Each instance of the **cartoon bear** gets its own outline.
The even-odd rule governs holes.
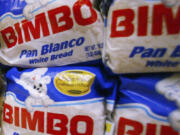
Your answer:
[[[34,16],[33,11],[37,8],[41,7],[45,7],[50,0],[26,0],[24,1],[28,4],[24,7],[23,14],[24,15],[26,19],[31,20]]]
[[[165,96],[166,98],[167,99],[171,101],[175,101],[178,108],[179,109],[177,109],[173,111],[169,114],[168,119],[170,123],[170,124],[175,130],[180,131],[180,74],[176,74],[172,75],[172,76],[165,79],[157,83],[156,88],[157,92]]]
[[[25,103],[26,107],[29,112],[32,112],[34,110],[33,105],[43,105],[44,107],[48,107],[50,105],[54,103],[54,101],[52,99],[51,100],[47,94],[47,83],[48,85],[51,81],[51,80],[50,76],[43,76],[47,71],[49,69],[45,68],[40,68],[36,69],[31,72],[27,72],[23,73],[20,77],[20,79],[15,79],[16,83],[20,84],[21,86],[29,92],[29,96],[26,98]]]

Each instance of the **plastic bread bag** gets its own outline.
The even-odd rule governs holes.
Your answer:
[[[11,66],[26,67],[43,67],[67,65],[72,64],[88,62],[95,62],[101,59],[101,50],[103,47],[103,26],[104,26],[102,18],[100,14],[93,6],[93,1],[87,0],[0,0],[0,42],[1,46],[0,51],[0,63]]]
[[[117,81],[118,82],[117,85],[114,85],[114,88],[112,92],[108,94],[108,96],[106,98],[106,103],[105,101],[106,105],[105,103],[106,107],[106,115],[105,130],[105,135],[111,135],[113,132],[114,127],[115,123],[114,125],[113,115],[115,108],[117,98],[117,94],[119,86],[118,84],[120,83]],[[115,80],[117,79],[115,78],[114,78]],[[110,132],[107,132],[108,131]]]
[[[119,92],[114,114],[113,116],[114,122],[114,128],[107,130],[107,135],[121,135],[130,134],[135,135],[133,134],[142,135],[179,135],[180,127],[179,119],[180,119],[179,103],[180,83],[180,73],[170,74],[163,74],[153,74],[131,75],[125,75],[120,77],[121,81],[120,91]]]
[[[4,75],[5,74],[3,70],[1,68],[0,71],[0,129],[1,131],[1,127],[2,115],[3,109],[4,99],[6,87],[6,81]]]
[[[57,135],[61,134],[66,135],[104,135],[105,127],[106,110],[105,105],[105,100],[106,94],[113,90],[116,82],[112,79],[107,76],[100,68],[92,67],[81,67],[76,66],[72,67],[62,67],[42,68],[28,69],[20,71],[13,67],[6,75],[8,84],[5,101],[3,115],[2,131],[2,135],[19,134],[27,135],[34,134],[38,135],[49,134]]]
[[[103,53],[103,60],[106,65],[115,73],[134,73],[155,72],[180,71],[179,56],[180,58],[180,38],[179,34],[180,26],[180,0],[115,0],[106,2],[105,0],[101,7],[103,13],[105,18],[105,45]]]

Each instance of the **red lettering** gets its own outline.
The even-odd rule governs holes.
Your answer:
[[[49,35],[50,34],[49,31],[48,25],[46,19],[45,13],[42,13],[38,15],[35,18],[35,25],[34,27],[31,21],[24,20],[22,23],[22,25],[24,32],[26,42],[31,41],[30,33],[31,33],[34,39],[38,39],[40,38],[41,28],[42,28],[43,35],[44,37]]]
[[[3,120],[8,123],[11,124],[13,123],[13,119],[12,114],[13,114],[13,110],[11,106],[7,104],[4,104],[3,115]]]
[[[119,120],[118,127],[118,135],[122,135],[126,134],[131,135],[140,135],[142,133],[143,129],[143,125],[139,122],[132,120],[131,120],[124,118],[121,117]],[[133,127],[133,130],[130,130],[126,131],[126,127],[129,126]]]
[[[20,25],[21,24],[17,23],[13,26],[15,26],[16,31],[18,35],[18,44],[22,44],[23,42],[22,32],[20,26]]]
[[[6,44],[8,48],[11,48],[16,45],[17,41],[17,36],[16,38],[15,32],[13,28],[14,27],[9,27],[5,29],[1,31],[1,32],[3,39]]]
[[[44,132],[44,112],[36,111],[34,112],[33,117],[32,119],[31,117],[31,113],[29,113],[26,109],[22,108],[21,111],[21,120],[22,128],[25,128],[26,130],[27,126],[27,122],[29,126],[29,129],[35,131],[35,130],[37,126],[37,122],[38,124],[38,132]]]
[[[147,124],[146,135],[156,135],[156,125],[154,124],[148,124],[150,123]]]
[[[134,11],[131,9],[121,9],[123,10],[118,10],[113,12],[112,17],[111,33],[110,37],[114,38],[117,37],[127,37],[133,34],[134,30],[134,26],[132,22],[134,18]],[[119,18],[122,17],[120,18],[124,17],[124,20],[119,22]],[[123,30],[118,30],[119,27],[123,28]]]
[[[90,1],[88,0],[80,0],[79,2],[79,0],[74,4],[73,9],[73,11],[75,19],[77,23],[78,24],[83,26],[85,25],[89,25],[95,22],[96,22],[97,18],[97,14],[95,10],[94,10]],[[83,14],[84,14],[86,13],[82,13],[81,10],[81,9],[83,5],[85,5],[89,7],[89,11],[91,14],[91,16],[87,18],[83,18]]]
[[[13,107],[7,104],[4,104],[3,116],[3,120],[6,122],[10,124],[14,124],[16,127],[20,127],[21,126],[22,128],[34,131],[45,133],[44,129],[47,129],[47,134],[60,135],[67,135],[68,133],[68,126],[70,129],[70,134],[73,135],[93,135],[94,122],[92,118],[88,116],[78,115],[73,117],[70,122],[69,127],[68,124],[68,118],[67,116],[63,114],[53,113],[47,113],[47,121],[44,120],[44,112],[40,111],[36,111],[32,113],[29,112],[24,108],[19,109],[21,108],[15,106]],[[82,128],[80,124],[84,124],[84,129]],[[13,115],[14,117],[14,122],[13,119]],[[47,126],[47,128],[43,127],[46,126]],[[83,130],[78,130],[78,129],[82,129]],[[43,123],[46,122],[48,123]],[[21,115],[21,119],[20,117]]]
[[[20,122],[19,113],[19,107],[15,107],[14,110],[14,116],[15,126],[19,127],[19,120]]]
[[[52,29],[52,33],[54,34],[72,29],[73,25],[73,20],[71,17],[71,9],[67,6],[62,6],[48,11],[48,17],[49,17],[47,21],[46,14],[45,13],[41,13],[35,16],[35,17],[34,21],[24,20],[21,23],[23,24],[18,23],[14,24],[14,30],[12,26],[4,29],[5,30],[0,31],[3,39],[9,49],[16,45],[18,40],[18,44],[22,44],[24,42],[28,42],[33,40],[34,39],[38,39],[42,37],[50,36],[50,32],[49,27],[47,22],[48,20],[49,21]],[[90,0],[79,0],[77,1],[76,1],[72,8],[73,8],[74,16],[75,20],[78,24],[83,26],[92,24],[93,23],[97,21],[97,17],[98,17],[96,12],[93,8],[92,4]],[[89,15],[82,13],[83,6],[86,6],[87,11],[89,11]]]
[[[167,29],[167,33],[170,34],[178,34],[180,31],[180,6],[178,9],[176,16],[174,17],[172,12],[172,8],[169,8],[162,4],[158,5],[154,5],[153,15],[152,28],[152,35],[160,35],[162,34],[163,24],[163,20],[165,20]]]
[[[169,126],[162,125],[161,127],[161,131],[160,135],[179,135],[179,133],[175,131]]]
[[[67,135],[68,130],[66,126],[67,126],[68,122],[68,117],[67,119],[66,115],[61,114],[49,113],[47,115],[47,133],[55,135]],[[58,124],[56,121],[56,124],[54,124],[55,120],[58,121],[56,120],[60,121]],[[60,129],[57,129],[58,128]]]
[[[68,6],[61,6],[61,7],[48,11],[48,13],[52,29],[52,30],[54,34],[57,33],[65,31],[71,29],[73,26],[73,22],[71,18],[70,19],[71,12]],[[57,21],[57,17],[58,13],[59,15],[63,14],[63,16],[59,17]],[[65,22],[63,24],[59,23],[61,22]]]
[[[74,135],[93,135],[93,125],[94,127],[93,119],[92,118],[88,116],[83,116],[79,115],[77,116],[76,116],[71,119],[70,130],[71,134]],[[86,123],[86,129],[84,133],[79,133],[78,130],[78,124],[79,122],[83,122]]]
[[[148,21],[148,6],[141,6],[143,7],[139,7],[138,12],[138,36],[146,36],[147,35]]]

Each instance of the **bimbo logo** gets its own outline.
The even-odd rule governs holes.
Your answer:
[[[77,0],[74,4],[72,8],[67,5],[62,5],[53,9],[47,11],[47,13],[41,13],[36,15],[32,14],[27,14],[31,11],[25,11],[28,9],[24,9],[25,14],[27,19],[28,18],[34,18],[31,20],[27,20],[25,19],[20,22],[15,23],[14,26],[10,26],[0,31],[3,39],[7,47],[7,48],[11,48],[19,44],[19,45],[25,43],[23,42],[28,42],[52,35],[52,34],[56,34],[64,32],[72,29],[76,23],[80,26],[84,27],[95,23],[96,22],[98,17],[96,12],[93,8],[91,3],[90,0]],[[85,7],[88,11],[89,12],[88,16],[84,16],[82,8],[84,8]],[[47,23],[49,22],[50,24]]]
[[[21,108],[16,106],[12,106],[9,104],[5,103],[4,105],[3,116],[3,121],[11,125],[13,125],[20,128],[26,129],[26,132],[29,133],[33,134],[32,130],[35,133],[39,132],[39,133],[55,135],[69,135],[69,133],[72,135],[93,135],[94,127],[94,119],[87,115],[76,115],[72,117],[69,117],[68,115],[60,113],[54,113],[41,111],[37,111],[37,110],[31,113],[26,110],[25,108]],[[82,123],[86,125],[83,130],[83,132],[81,131],[80,133],[79,129],[81,128],[82,130],[82,127],[79,127],[79,123]],[[18,134],[13,134],[16,135]]]
[[[148,30],[149,26],[151,30],[150,32],[152,36],[161,36],[165,31],[166,30],[167,31],[167,35],[172,35],[179,34],[180,30],[180,6],[178,6],[177,10],[172,10],[174,9],[168,7],[163,4],[156,4],[151,7],[147,5],[140,6],[135,9],[135,10],[130,8],[114,10],[112,13],[112,20],[110,37],[113,38],[127,37],[131,36],[135,33],[139,37],[148,36]],[[150,13],[150,8],[152,8],[152,13]],[[163,25],[165,23],[165,29]],[[163,2],[166,3],[166,2],[167,1]],[[136,29],[137,26],[137,31]]]
[[[144,135],[178,135],[178,132],[174,131],[170,126],[163,125],[159,125],[152,123],[148,123],[145,125],[137,120],[127,119],[129,118],[120,117],[118,123],[118,131],[117,135],[142,135],[143,132],[147,133]]]

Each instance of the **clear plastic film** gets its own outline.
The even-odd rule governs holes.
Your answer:
[[[104,15],[105,29],[105,46],[103,50],[103,60],[106,65],[115,73],[138,73],[153,72],[180,71],[179,55],[180,49],[179,27],[180,23],[180,0],[155,0],[157,1],[149,0],[115,0],[111,1],[103,1],[101,5],[101,10]]]
[[[173,134],[174,135],[179,135],[180,131],[180,114],[179,107],[180,103],[179,99],[180,95],[179,96],[180,90],[180,73],[164,73],[162,74],[147,74],[121,75],[120,77],[121,83],[118,95],[116,102],[115,110],[113,115],[114,133],[110,135],[122,135],[130,133],[135,134],[147,135],[148,134],[165,135],[165,134],[169,135]],[[106,131],[110,133],[111,133],[111,130]]]
[[[2,128],[2,135],[17,134],[22,134],[26,135],[33,134],[39,135],[46,134],[51,134],[56,135],[62,134],[69,135],[77,133],[77,134],[100,135],[104,135],[105,129],[106,112],[112,112],[114,108],[116,94],[112,92],[117,92],[117,82],[115,78],[110,76],[102,69],[98,67],[64,66],[66,67],[59,67],[39,68],[18,70],[17,68],[13,68],[7,72],[6,76],[8,84],[6,93],[6,97],[4,105],[4,114]],[[106,107],[105,103],[109,104]]]
[[[85,63],[91,62],[90,64],[99,62],[101,59],[101,51],[103,47],[103,22],[102,18],[100,14],[93,6],[93,1],[89,0],[22,0],[5,0],[0,0],[0,42],[1,46],[0,51],[0,63],[11,66],[26,67],[40,67],[70,65],[70,64]]]

